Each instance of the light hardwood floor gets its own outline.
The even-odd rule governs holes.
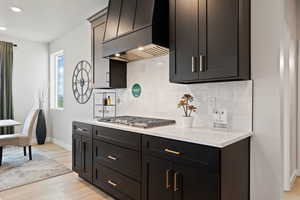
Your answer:
[[[284,195],[284,200],[300,200],[300,178],[299,176],[296,180],[294,185],[291,191],[289,192],[285,192]]]
[[[52,178],[42,181],[13,189],[1,192],[0,193],[0,200],[84,200],[113,200],[113,199],[93,186],[87,183],[83,180],[78,177],[75,173],[68,174]],[[47,144],[39,146],[34,146],[32,149],[37,148],[45,153],[46,155],[69,168],[71,168],[72,163],[71,152],[64,149],[54,144]]]

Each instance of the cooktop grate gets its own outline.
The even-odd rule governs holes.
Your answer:
[[[146,128],[152,128],[156,127],[165,126],[173,124],[177,123],[176,122],[175,120],[161,119],[155,118],[151,118],[132,116],[120,116],[116,117],[113,117],[101,119],[97,120],[100,122],[114,123],[126,125],[135,127]]]

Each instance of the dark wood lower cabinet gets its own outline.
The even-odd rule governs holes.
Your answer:
[[[82,167],[81,173],[80,175],[85,179],[91,182],[92,182],[92,170],[93,172],[92,163],[92,139],[88,137],[83,137],[82,135],[82,145],[81,143],[82,149],[82,162],[81,169]]]
[[[93,126],[88,127],[85,125],[76,122],[73,128],[73,170],[83,178],[119,200],[221,200],[249,200],[250,160],[250,139],[248,138],[223,148],[218,148],[149,136],[115,129]]]
[[[86,127],[87,125],[79,123],[73,123],[72,147],[72,170],[79,174],[79,176],[90,182],[92,182],[92,172],[93,170],[92,165],[93,163],[92,158],[93,160],[92,153],[92,143],[91,130],[82,127]]]
[[[103,166],[99,164],[94,164],[94,169],[93,184],[94,184],[102,189],[106,192],[121,200],[140,200],[141,190],[140,183],[137,182],[113,170]]]
[[[211,174],[201,170],[194,164],[190,164],[190,165],[178,163],[174,163],[173,174],[174,184],[173,182],[174,200],[193,200],[197,199],[206,200],[218,200],[220,192],[219,189],[219,178],[218,174]]]
[[[143,169],[143,200],[194,200],[200,198],[204,200],[218,200],[219,192],[218,178],[219,178],[217,174],[212,174],[201,171],[196,165],[191,165],[174,162],[158,158],[151,156],[144,156]]]
[[[72,169],[77,173],[81,173],[81,167],[82,159],[81,161],[82,156],[81,147],[81,135],[73,134],[72,143]]]
[[[173,167],[172,162],[154,157],[150,156],[144,156],[143,159],[143,200],[172,200],[173,198],[173,187],[172,189],[173,181]]]

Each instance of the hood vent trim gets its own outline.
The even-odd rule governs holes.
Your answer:
[[[169,49],[158,45],[150,44],[150,45],[127,51],[127,52],[116,55],[116,54],[108,58],[115,60],[130,62],[145,59],[155,57],[164,56],[169,54]]]

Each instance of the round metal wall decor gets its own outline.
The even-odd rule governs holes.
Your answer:
[[[79,104],[84,104],[88,102],[91,97],[93,89],[92,86],[92,68],[89,62],[88,61],[82,60],[76,66],[73,73],[72,84],[72,86],[73,94],[76,100]]]

